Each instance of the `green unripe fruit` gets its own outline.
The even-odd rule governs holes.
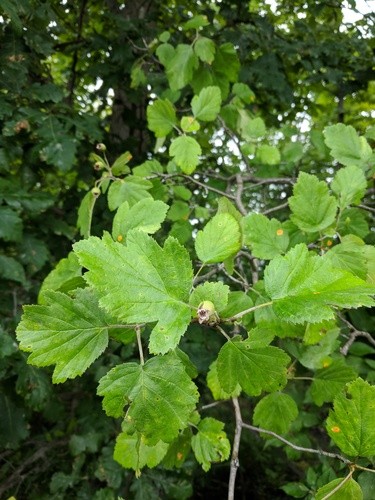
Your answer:
[[[94,195],[92,196],[98,197],[101,193],[100,189],[97,187],[93,187],[95,188],[92,188],[91,193]]]
[[[214,304],[210,301],[204,301],[199,304],[197,312],[198,318],[198,322],[201,324],[207,324],[211,325],[217,323],[219,319],[217,314],[215,308]]]
[[[106,151],[106,147],[105,144],[101,143],[99,143],[96,145],[96,149],[99,151],[105,152]]]

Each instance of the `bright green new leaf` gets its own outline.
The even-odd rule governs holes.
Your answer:
[[[189,301],[190,305],[194,308],[198,307],[200,303],[207,300],[212,302],[215,307],[215,311],[219,313],[226,307],[228,301],[229,287],[221,282],[205,282],[194,289],[190,297]]]
[[[265,216],[261,214],[251,213],[242,219],[243,238],[245,244],[251,247],[253,255],[258,258],[265,259],[271,259],[276,256],[285,253],[289,244],[289,238],[287,232],[282,228],[282,224],[276,219],[269,219]]]
[[[183,135],[173,140],[170,146],[169,151],[170,156],[174,157],[175,162],[181,169],[185,174],[189,174],[193,173],[199,163],[199,156],[202,152],[199,144],[194,138],[187,136]]]
[[[114,451],[113,458],[125,468],[132,469],[138,472],[145,466],[152,468],[159,464],[167,453],[168,448],[168,444],[160,441],[153,445],[146,444],[144,439],[140,434],[136,433],[130,435],[125,432],[121,432],[117,437]]]
[[[166,99],[167,100],[158,99],[152,104],[147,107],[147,114],[148,128],[155,133],[155,137],[165,137],[172,131],[174,126],[177,125],[177,119],[174,107],[170,101]]]
[[[72,252],[70,252],[67,258],[60,260],[55,269],[52,270],[47,276],[43,282],[41,288],[39,292],[38,301],[41,304],[45,304],[44,293],[48,290],[53,290],[57,291],[66,283],[77,278],[80,278],[82,274],[82,268],[79,263],[76,255]]]
[[[214,216],[206,225],[203,230],[198,231],[195,242],[195,249],[198,257],[204,264],[220,262],[235,254],[241,249],[241,234],[239,225],[235,218],[228,213],[221,213]]]
[[[191,132],[195,132],[199,130],[200,129],[200,125],[198,121],[192,116],[183,116],[181,120],[180,124],[182,131],[187,133]]]
[[[182,362],[175,356],[166,355],[153,357],[143,365],[131,362],[119,365],[112,369],[100,380],[97,393],[104,397],[103,406],[108,416],[118,417],[124,414],[124,407],[126,407],[126,415],[125,420],[133,425],[149,442],[154,444],[161,440],[165,442],[170,442],[177,437],[178,433],[187,426],[190,415],[194,410],[199,397],[197,388],[188,375]]]
[[[362,490],[359,484],[351,477],[348,481],[343,477],[334,479],[334,480],[320,488],[317,492],[315,496],[315,500],[322,500],[326,499],[335,500],[363,500],[363,495]],[[336,490],[341,483],[342,485],[340,488]],[[333,494],[329,494],[335,491]]]
[[[198,58],[191,45],[183,44],[179,44],[174,52],[172,59],[169,61],[165,61],[166,65],[166,71],[171,90],[179,90],[186,86],[191,80],[195,69],[197,69],[199,63]]]
[[[297,181],[293,189],[293,195],[288,201],[292,214],[290,218],[295,225],[299,227],[302,231],[309,232],[315,232],[322,231],[332,225],[336,218],[337,206],[337,201],[333,196],[329,195],[328,188],[325,182],[319,181],[317,177],[300,171]]]
[[[211,417],[206,417],[198,425],[198,433],[192,437],[191,443],[196,459],[202,466],[203,470],[207,472],[211,467],[211,462],[222,462],[228,459],[230,452],[230,444],[225,432],[223,431],[224,425],[223,423]]]
[[[347,385],[346,394],[340,393],[335,397],[333,407],[329,414],[326,425],[327,431],[329,435],[342,452],[350,456],[370,457],[375,455],[375,387],[360,378],[358,378]]]
[[[244,139],[251,141],[255,139],[258,139],[264,136],[266,132],[266,127],[263,119],[259,117],[255,118],[250,118],[248,111],[240,110],[239,113],[240,117],[238,126],[241,134]]]
[[[108,206],[111,211],[116,210],[123,202],[128,201],[129,206],[133,206],[139,201],[145,198],[152,198],[151,194],[148,192],[152,187],[152,183],[149,181],[136,176],[129,175],[124,179],[112,182],[108,190]]]
[[[210,364],[209,370],[207,374],[207,385],[211,392],[215,400],[226,400],[232,397],[238,397],[241,392],[241,387],[238,383],[237,385],[231,394],[227,393],[221,386],[218,376],[217,369],[217,362],[216,360]]]
[[[328,367],[318,370],[314,377],[311,387],[311,395],[316,405],[321,406],[326,402],[331,402],[344,387],[345,384],[356,378],[357,374],[351,367],[347,365],[343,359],[336,359]]]
[[[202,15],[195,15],[194,17],[190,19],[181,26],[185,30],[193,29],[196,30],[202,27],[207,26],[210,24],[206,16]]]
[[[257,149],[256,156],[256,160],[262,164],[267,165],[278,165],[281,160],[280,153],[277,147],[265,144],[261,144]]]
[[[355,129],[351,126],[340,123],[324,128],[325,143],[331,150],[331,154],[337,161],[346,166],[356,166],[365,170],[368,162],[372,154],[371,148],[364,137],[359,137]]]
[[[194,51],[200,60],[209,64],[212,64],[215,56],[216,48],[214,41],[208,38],[204,37],[199,37],[194,45]]]
[[[17,213],[8,207],[0,207],[0,238],[6,241],[20,241],[22,237],[22,233],[23,227],[22,220]]]
[[[286,366],[290,360],[289,356],[285,352],[278,348],[272,346],[252,347],[250,339],[243,341],[237,336],[225,343],[221,349],[217,361],[217,370],[220,383],[223,389],[228,393],[233,394],[238,384],[241,386],[245,393],[251,396],[256,396],[260,395],[262,391],[272,392],[280,389],[284,387],[287,381],[286,374]]]
[[[354,236],[344,236],[341,243],[333,247],[324,254],[323,258],[331,263],[332,267],[343,269],[350,272],[361,279],[366,280],[367,272],[368,269],[366,256],[365,254],[367,246],[350,240],[350,238],[357,238]]]
[[[120,320],[129,323],[158,322],[151,333],[149,348],[153,353],[164,353],[176,347],[191,320],[191,310],[187,304],[193,276],[190,258],[187,251],[173,238],[167,238],[163,250],[154,239],[141,231],[132,230],[127,233],[126,246],[115,242],[106,234],[102,240],[95,237],[75,243],[74,249],[82,265],[90,271],[84,276],[96,289],[100,298],[100,304]]]
[[[153,174],[163,173],[163,168],[159,161],[158,161],[154,159],[152,160],[147,160],[140,165],[137,166],[132,169],[132,174],[137,177],[145,177],[155,175]]]
[[[127,165],[132,158],[132,154],[128,151],[122,154],[116,159],[111,168],[113,175],[115,175],[126,174],[130,172],[130,168]]]
[[[240,82],[237,82],[233,84],[232,90],[233,94],[239,97],[244,103],[249,104],[254,100],[255,96],[254,92],[250,89],[248,85],[245,84]]]
[[[348,208],[343,211],[339,220],[337,228],[337,232],[342,236],[351,234],[359,236],[360,238],[364,238],[368,235],[370,231],[368,223],[366,219],[366,215],[364,211],[358,208]]]
[[[46,290],[43,296],[46,305],[25,306],[22,319],[17,328],[17,339],[19,340],[21,349],[31,353],[28,359],[28,363],[38,366],[56,365],[53,375],[53,383],[60,383],[66,380],[83,374],[105,349],[108,343],[108,330],[115,321],[99,308],[97,298],[91,289],[77,289],[74,299],[62,293]]]
[[[243,217],[241,213],[237,210],[233,203],[229,201],[227,197],[222,197],[218,199],[218,205],[217,214],[226,213],[228,213],[234,217],[239,224],[240,224]]]
[[[334,268],[326,259],[309,252],[305,244],[298,244],[283,257],[279,256],[272,260],[265,270],[264,278],[266,294],[272,299],[274,312],[280,318],[293,323],[301,323],[305,321],[314,323],[333,318],[334,313],[330,306],[348,308],[356,308],[364,305],[369,307],[375,303],[370,296],[375,294],[375,287],[368,284],[362,280],[343,270]]]
[[[331,184],[332,191],[337,195],[340,208],[343,209],[352,204],[357,205],[359,204],[366,191],[367,183],[365,176],[362,170],[355,166],[349,166],[338,170]]]
[[[220,111],[221,103],[221,92],[219,87],[215,86],[210,86],[202,89],[198,96],[194,96],[191,103],[192,107],[193,114],[196,119],[203,121],[211,121],[215,120],[217,116]]]
[[[114,217],[112,234],[114,239],[118,241],[124,241],[129,230],[134,229],[150,234],[152,234],[159,230],[169,208],[166,204],[158,200],[156,201],[151,198],[144,198],[130,208],[128,202],[122,203],[118,209]]]
[[[291,424],[298,417],[298,408],[293,398],[287,394],[276,392],[264,397],[258,402],[254,410],[253,421],[254,425],[256,425],[267,430],[269,430],[281,435],[287,433]]]
[[[171,44],[164,42],[158,46],[155,53],[162,64],[163,64],[166,68],[168,64],[172,59],[175,53],[175,49]]]
[[[230,318],[236,314],[251,308],[254,305],[252,299],[245,293],[241,291],[231,291],[228,296],[228,303],[224,310],[225,311],[221,311],[221,318]],[[246,320],[251,319],[252,317],[252,313],[249,313],[241,318],[242,323],[246,325]]]

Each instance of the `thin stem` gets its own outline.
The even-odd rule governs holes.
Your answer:
[[[348,474],[335,488],[322,498],[322,500],[326,500],[333,496],[336,492],[340,490],[345,483],[350,479],[353,474],[354,470],[354,468],[352,468]]]
[[[204,267],[205,265],[206,264],[202,263],[195,275],[193,279],[193,284],[197,278]]]
[[[215,325],[216,327],[225,338],[229,341],[231,341],[231,339],[227,334],[219,325]]]
[[[235,415],[235,420],[236,424],[234,437],[232,449],[231,461],[229,482],[228,489],[228,500],[234,500],[234,494],[236,477],[237,471],[239,467],[239,460],[238,458],[241,435],[243,424],[240,406],[239,405],[238,398],[232,398],[232,402],[234,407]]]
[[[353,467],[355,467],[355,469],[358,469],[366,471],[373,473],[375,473],[375,470],[355,464],[353,464]]]
[[[348,327],[351,331],[349,338],[342,348],[340,349],[341,355],[342,353],[345,357],[347,355],[350,348],[355,341],[357,337],[363,337],[367,339],[369,343],[375,346],[375,340],[370,333],[369,333],[365,331],[357,330],[349,321],[342,317],[340,317],[341,321],[343,321]]]
[[[215,407],[218,405],[227,402],[224,400],[220,400],[222,401],[216,401],[212,403],[205,405],[204,405],[199,409],[202,411]]]
[[[139,325],[136,325],[135,329],[137,338],[137,342],[139,351],[140,358],[140,362],[143,367],[144,364],[144,357],[142,344],[141,337],[141,329]]]
[[[269,214],[282,209],[288,207],[288,202],[286,202],[284,203],[269,209],[263,211],[262,214],[265,215]]]
[[[311,377],[300,377],[296,376],[298,377],[292,377],[292,380],[307,380],[312,381],[315,379]]]
[[[291,442],[279,435],[272,431],[260,428],[244,423],[242,425],[243,427],[258,433],[263,433],[272,436],[291,447],[298,451],[316,454],[329,457],[338,459],[346,464],[351,464],[350,460],[338,454],[316,449],[303,447],[297,445]]]
[[[243,180],[241,174],[237,174],[236,177],[237,188],[235,198],[235,202],[239,211],[240,211],[242,215],[246,215],[247,211],[243,204],[242,199],[242,195],[244,187],[243,184]]]
[[[266,307],[272,305],[273,302],[271,301],[269,302],[263,303],[252,307],[241,312],[236,314],[230,318],[226,319],[226,321],[231,322],[235,321],[240,318],[249,313],[261,308]]]

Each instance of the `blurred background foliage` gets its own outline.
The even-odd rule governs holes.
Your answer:
[[[146,107],[153,96],[167,97],[182,109],[201,88],[214,80],[228,96],[230,81],[246,83],[252,91],[246,98],[253,116],[260,117],[267,127],[270,144],[276,144],[281,154],[281,168],[268,161],[255,163],[253,176],[266,178],[278,175],[293,175],[299,168],[329,178],[331,161],[321,133],[324,126],[339,122],[352,125],[373,144],[375,140],[375,129],[372,125],[375,100],[374,59],[374,13],[357,15],[356,2],[327,1],[214,1],[106,0],[98,3],[92,0],[1,0],[0,16],[0,202],[0,306],[2,321],[0,343],[0,497],[24,499],[78,498],[82,499],[147,498],[204,498],[208,493],[222,499],[226,496],[227,470],[219,464],[206,476],[191,458],[177,472],[160,468],[144,472],[139,480],[112,460],[114,439],[119,425],[106,417],[95,394],[97,380],[114,364],[133,355],[132,347],[114,344],[111,352],[95,363],[83,377],[52,389],[50,371],[26,365],[26,356],[18,350],[14,335],[23,304],[35,302],[42,281],[59,260],[67,255],[78,236],[77,213],[80,202],[97,178],[90,156],[99,141],[106,144],[110,161],[126,150],[132,153],[134,166],[152,158],[154,135],[147,130]],[[203,35],[219,46],[228,42],[236,47],[238,62],[222,71],[197,71],[189,85],[180,90],[170,90],[164,69],[154,52],[164,37],[176,46],[195,34],[181,27],[198,14],[208,18]],[[262,444],[252,436],[243,437],[237,498],[287,498],[279,488],[286,476],[299,479],[302,472],[282,455],[276,460],[272,449],[261,450]],[[216,209],[216,193],[194,190],[194,197],[174,186],[167,191],[160,183],[161,197],[175,207],[169,214],[170,225],[182,243],[192,235],[187,219],[206,220]],[[272,211],[292,190],[287,183],[280,188],[260,183],[243,194],[247,207],[266,207]],[[207,149],[205,169],[221,166],[229,176],[239,161],[235,149],[230,150],[219,129]],[[211,359],[200,350],[201,335],[192,333],[190,350],[199,369],[206,372]],[[95,209],[94,232],[110,227],[111,216],[100,198]],[[351,316],[361,330],[375,327],[371,315],[357,312]],[[214,410],[232,429],[231,409]],[[210,178],[211,187],[225,190],[226,184],[219,178]],[[231,108],[227,105],[225,122],[230,124]],[[373,203],[374,191],[369,190],[367,205]]]

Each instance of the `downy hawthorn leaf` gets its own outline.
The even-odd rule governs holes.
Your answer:
[[[226,400],[232,397],[238,397],[241,392],[241,387],[238,383],[237,385],[232,393],[232,394],[225,392],[221,386],[218,376],[217,369],[217,362],[216,360],[210,364],[209,370],[207,374],[207,385],[211,392],[215,400]]]
[[[198,231],[195,242],[195,249],[198,257],[204,264],[220,262],[235,254],[241,249],[241,234],[239,225],[233,216],[228,213],[221,213],[214,216],[206,225],[203,230]]]
[[[346,393],[340,393],[334,398],[333,408],[330,412],[326,424],[326,428],[329,435],[342,452],[350,456],[372,457],[375,453],[375,387],[360,378],[358,378],[347,385]]]
[[[197,461],[201,464],[204,471],[207,472],[211,467],[211,462],[222,462],[228,459],[230,452],[230,444],[225,432],[223,431],[224,425],[223,423],[211,417],[203,418],[198,425],[198,433],[192,437],[191,444]]]
[[[343,269],[350,272],[361,279],[366,280],[367,272],[367,260],[365,254],[366,248],[367,246],[351,240],[354,236],[345,236],[341,239],[341,243],[331,248],[324,254],[323,258],[329,261],[333,267]],[[361,239],[359,241],[363,243]]]
[[[170,88],[173,90],[179,90],[186,86],[191,80],[195,69],[197,69],[199,63],[197,55],[195,54],[192,46],[185,44],[179,44],[174,52],[173,56],[170,61],[165,61],[166,65],[166,72],[169,82]]]
[[[43,282],[41,288],[39,292],[38,300],[39,304],[45,304],[44,293],[48,290],[53,290],[57,291],[67,282],[81,277],[82,273],[82,268],[79,263],[76,255],[72,252],[70,252],[67,257],[59,261],[57,265],[47,276]]]
[[[5,255],[0,255],[0,277],[6,280],[10,280],[18,282],[22,284],[26,284],[26,277],[24,269],[22,265],[17,260],[12,257],[9,257]]]
[[[315,496],[315,500],[323,500],[327,498],[331,500],[363,500],[363,495],[362,490],[359,484],[352,478],[346,481],[344,477],[334,479],[334,480],[320,488],[318,490]],[[342,485],[338,490],[331,494],[340,484]]]
[[[265,144],[262,144],[257,148],[255,160],[262,164],[267,165],[278,165],[281,160],[280,153],[277,147]]]
[[[290,218],[292,222],[302,230],[308,233],[322,231],[331,225],[335,221],[337,209],[337,202],[335,198],[329,194],[328,187],[325,182],[319,181],[317,177],[301,171],[296,182],[293,189],[293,195],[288,201],[292,214]]]
[[[191,132],[195,132],[199,130],[200,129],[200,125],[198,121],[192,116],[185,116],[181,118],[180,126],[182,130],[182,131],[187,133]]]
[[[343,211],[339,220],[337,228],[337,232],[342,236],[351,234],[359,236],[360,238],[364,238],[368,235],[370,231],[366,216],[364,211],[358,208],[348,208]]]
[[[282,224],[276,219],[269,219],[265,216],[261,214],[252,213],[243,218],[242,223],[243,235],[244,243],[251,247],[253,256],[262,259],[271,259],[278,255],[285,253],[289,244],[289,238],[287,232],[282,228]]]
[[[197,308],[201,302],[206,300],[210,301],[214,304],[216,312],[220,312],[226,307],[228,300],[229,286],[225,285],[221,282],[205,282],[194,289],[190,297],[189,302],[192,307]]]
[[[0,207],[0,238],[6,241],[20,241],[22,237],[23,224],[21,219],[16,212],[8,207]]]
[[[353,368],[347,365],[343,359],[332,360],[332,363],[327,367],[317,371],[311,386],[311,395],[314,402],[317,406],[321,406],[326,402],[331,402],[344,387],[345,384],[355,379],[357,375]]]
[[[367,185],[366,177],[361,169],[355,166],[349,166],[338,170],[331,184],[332,191],[337,195],[339,202],[339,207],[343,209],[352,204],[357,205],[360,203],[365,193]]]
[[[202,15],[197,15],[185,22],[181,27],[185,30],[192,30],[192,29],[196,30],[202,27],[207,26],[210,24],[206,16]]]
[[[177,125],[177,119],[175,110],[171,102],[168,100],[157,99],[153,104],[150,104],[147,108],[147,114],[148,128],[153,131],[156,137],[165,137],[172,131],[174,126]]]
[[[112,235],[115,240],[120,241],[124,241],[129,230],[134,229],[150,234],[152,234],[159,230],[169,208],[166,204],[161,201],[148,198],[144,198],[130,208],[128,202],[123,202],[118,209],[113,219],[113,226]]]
[[[287,394],[276,392],[263,397],[255,407],[253,417],[253,423],[258,426],[267,430],[269,430],[281,435],[287,433],[291,424],[298,417],[298,408],[293,398]]]
[[[115,175],[116,176],[122,174],[127,174],[130,172],[130,168],[127,165],[132,158],[131,152],[127,151],[119,156],[112,165],[111,169],[114,176]]]
[[[191,444],[192,432],[190,426],[182,431],[176,439],[170,444],[167,452],[163,460],[162,464],[166,469],[170,469],[179,468],[183,465],[191,449]]]
[[[88,191],[82,200],[78,210],[77,227],[79,229],[81,237],[85,238],[89,237],[91,228],[92,215],[94,206],[96,201],[96,198],[91,191]]]
[[[339,123],[334,125],[326,127],[323,132],[326,144],[331,150],[331,154],[337,161],[346,166],[356,166],[365,170],[368,162],[372,154],[371,148],[364,137],[359,137],[355,129],[352,126]]]
[[[362,306],[373,306],[374,300],[369,296],[375,294],[375,287],[354,276],[346,271],[333,268],[329,261],[309,252],[305,244],[298,244],[284,256],[279,256],[272,260],[265,270],[264,279],[266,293],[272,300],[273,310],[279,318],[294,323],[310,322],[315,323],[333,318],[334,313],[331,307],[356,308]]]
[[[222,313],[219,315],[223,318],[229,318],[241,312],[251,308],[254,305],[252,299],[245,293],[241,291],[231,291],[228,296],[228,303],[224,310],[220,312]],[[249,313],[241,318],[242,323],[246,325],[246,320],[251,319],[253,313]]]
[[[145,466],[152,468],[159,464],[167,453],[168,448],[168,444],[160,441],[153,445],[146,444],[144,439],[140,434],[136,433],[130,435],[125,432],[122,432],[117,436],[114,451],[113,458],[125,468],[132,469],[139,472]]]
[[[152,198],[151,194],[148,192],[153,186],[151,182],[136,176],[130,175],[123,179],[112,182],[108,190],[108,206],[111,211],[116,210],[124,201],[128,201],[130,208],[139,201],[145,198]]]
[[[38,366],[56,365],[53,374],[53,383],[59,383],[83,374],[105,349],[108,343],[108,330],[114,322],[110,316],[99,308],[97,298],[91,289],[77,289],[74,299],[62,293],[50,290],[46,290],[43,296],[46,305],[30,305],[24,307],[24,313],[16,331],[21,350],[31,353],[28,359],[28,363]]]
[[[193,138],[188,136],[182,135],[172,141],[169,149],[169,153],[174,159],[174,160],[184,173],[188,175],[195,171],[196,167],[199,163],[199,156],[201,153],[201,148],[198,142]]]
[[[112,369],[100,380],[97,392],[99,396],[104,396],[103,406],[108,416],[119,417],[124,414],[124,407],[127,407],[125,421],[134,425],[135,429],[147,439],[149,444],[154,444],[161,440],[165,442],[170,442],[177,437],[178,433],[187,426],[190,415],[194,410],[199,397],[197,388],[188,375],[182,362],[173,355],[151,357],[143,366],[132,362],[119,365]]]
[[[211,39],[204,37],[199,37],[194,45],[194,51],[200,60],[209,64],[212,64],[215,56],[216,48],[215,43]]]
[[[102,306],[121,321],[130,323],[158,322],[151,333],[149,348],[152,353],[164,353],[176,347],[181,337],[185,332],[191,318],[191,310],[187,304],[192,281],[193,272],[188,252],[173,238],[169,237],[166,241],[163,250],[153,238],[142,232],[135,230],[127,232],[126,246],[113,241],[107,233],[102,239],[95,237],[75,243],[74,249],[82,265],[88,269],[85,278],[97,291]]]
[[[272,346],[252,347],[250,339],[243,341],[238,335],[224,344],[219,353],[217,361],[217,370],[221,387],[228,393],[232,395],[239,383],[245,393],[251,396],[256,396],[260,395],[262,391],[272,392],[280,389],[285,386],[287,380],[286,375],[286,366],[290,360],[289,356],[285,352],[278,348]]]
[[[215,120],[217,116],[220,111],[221,103],[221,92],[219,87],[215,86],[210,86],[202,89],[198,96],[194,96],[191,103],[193,114],[196,119],[203,121],[211,121]]]

